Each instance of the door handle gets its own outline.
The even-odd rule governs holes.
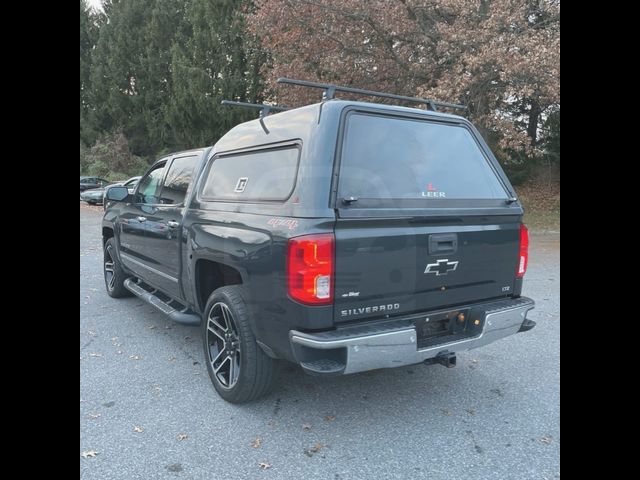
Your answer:
[[[141,223],[146,221],[147,220],[146,217],[142,216],[138,216],[137,219]]]
[[[170,228],[177,228],[179,226],[179,222],[175,221],[168,221],[167,223]]]
[[[455,254],[457,251],[457,247],[458,243],[457,234],[453,233],[454,234],[434,234],[430,235],[429,240],[428,250],[430,255],[447,254]]]

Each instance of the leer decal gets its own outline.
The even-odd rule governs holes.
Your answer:
[[[445,192],[438,191],[433,185],[432,183],[428,183],[427,186],[427,191],[420,192],[422,197],[433,198],[446,198],[446,196]]]

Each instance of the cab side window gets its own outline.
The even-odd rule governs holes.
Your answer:
[[[161,194],[160,203],[165,204],[181,204],[184,200],[193,176],[193,172],[199,156],[187,156],[185,157],[179,157],[174,159],[170,166],[166,176]]]
[[[137,191],[137,201],[141,203],[150,204],[159,204],[159,194],[165,172],[166,162],[158,165],[145,176],[141,179],[139,187]]]

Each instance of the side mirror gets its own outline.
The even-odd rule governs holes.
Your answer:
[[[106,195],[106,199],[110,201],[114,201],[119,202],[123,201],[129,196],[129,192],[127,188],[123,186],[115,186],[108,189]]]

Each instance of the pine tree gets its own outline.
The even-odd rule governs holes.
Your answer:
[[[184,19],[184,3],[170,0],[120,0],[111,2],[105,10],[108,20],[101,28],[98,44],[94,53],[92,75],[94,101],[97,107],[92,121],[98,131],[107,132],[122,131],[130,142],[131,149],[136,155],[149,156],[155,155],[165,147],[167,127],[164,120],[164,108],[171,94],[171,73],[170,52],[174,37]]]
[[[191,0],[187,10],[187,28],[177,37],[172,50],[173,89],[167,117],[173,133],[174,145],[180,148],[190,148],[212,144],[230,128],[238,123],[255,117],[255,112],[227,107],[220,105],[221,100],[226,99],[254,102],[261,100],[262,83],[259,70],[265,58],[256,40],[245,33],[244,14],[250,6],[250,2],[234,0]]]
[[[109,0],[104,3],[104,16],[96,46],[92,51],[89,98],[92,108],[87,111],[87,122],[93,131],[106,135],[120,132],[124,134],[134,155],[152,158],[168,151],[211,145],[230,128],[239,122],[255,117],[255,112],[221,106],[220,101],[224,98],[259,102],[262,89],[260,69],[265,59],[258,41],[246,33],[243,17],[253,2],[245,0]]]
[[[88,7],[86,0],[80,0],[80,138],[82,143],[89,144],[91,137],[87,123],[87,112],[91,107],[89,95],[91,88],[90,74],[91,70],[92,52],[98,38],[98,31],[99,15]]]

